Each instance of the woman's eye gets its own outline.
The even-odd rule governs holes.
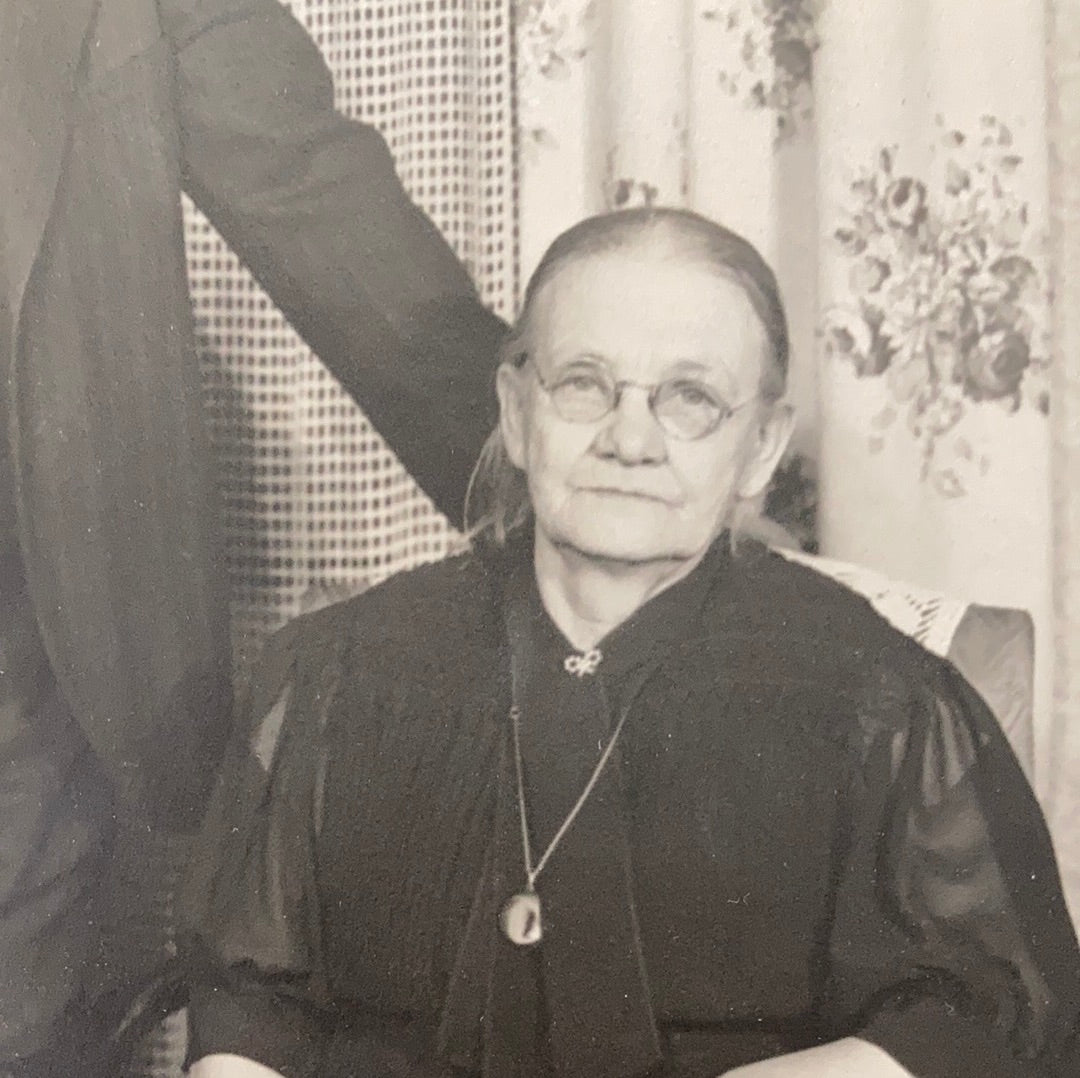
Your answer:
[[[683,383],[675,386],[673,395],[684,405],[692,406],[715,405],[715,401],[710,393],[702,387],[691,383]]]
[[[599,376],[586,373],[568,375],[560,384],[564,387],[578,393],[589,393],[603,390],[604,382]]]

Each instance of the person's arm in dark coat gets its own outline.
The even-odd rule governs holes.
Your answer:
[[[373,127],[348,120],[334,110],[331,77],[316,47],[302,26],[275,0],[161,0],[162,17],[178,58],[176,79],[184,187],[253,272],[282,311],[358,403],[424,490],[459,525],[468,476],[494,420],[493,374],[504,325],[481,305],[466,271],[431,221],[413,204],[400,183],[385,142]]]

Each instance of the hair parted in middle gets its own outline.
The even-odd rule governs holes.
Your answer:
[[[736,283],[747,297],[765,333],[767,352],[760,390],[761,399],[772,404],[785,393],[789,358],[789,340],[786,315],[775,274],[754,246],[738,234],[700,214],[682,208],[648,206],[610,212],[586,218],[559,235],[547,249],[528,282],[520,312],[500,351],[502,362],[519,367],[528,356],[532,321],[537,295],[567,266],[598,255],[633,250],[653,250],[668,258],[699,264]],[[504,545],[509,535],[528,522],[532,513],[525,478],[509,459],[498,426],[483,447],[470,480],[465,509],[466,528],[471,539],[478,544]]]

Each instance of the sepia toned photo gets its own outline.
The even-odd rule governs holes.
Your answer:
[[[1063,0],[120,0],[0,0],[0,1078],[1073,1078],[1080,1068],[1080,32],[1080,5]]]

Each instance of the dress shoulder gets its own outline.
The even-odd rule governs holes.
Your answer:
[[[760,544],[747,542],[739,546],[706,607],[706,632],[713,634],[733,665],[746,679],[786,687],[788,692],[819,702],[822,710],[846,713],[880,681],[888,682],[891,693],[941,680],[945,663],[886,621],[866,599],[832,578],[766,549]]]
[[[1075,1057],[1071,1031],[1080,999],[1076,942],[1063,900],[1053,850],[1041,812],[1000,727],[982,699],[950,662],[931,653],[882,618],[864,598],[818,572],[757,547],[735,560],[728,590],[735,605],[714,628],[764,684],[773,685],[777,724],[800,724],[845,745],[844,862],[830,933],[829,1006],[865,1016],[859,1035],[881,1046],[914,1073],[957,1076],[1046,1072],[1047,1062]]]
[[[467,552],[396,574],[358,595],[297,618],[277,634],[275,651],[288,659],[310,664],[315,656],[322,656],[344,644],[343,655],[360,646],[371,661],[392,650],[399,658],[403,652],[412,655],[444,640],[456,640],[460,643],[485,630],[491,617],[493,591],[498,587],[499,571],[484,558]]]

